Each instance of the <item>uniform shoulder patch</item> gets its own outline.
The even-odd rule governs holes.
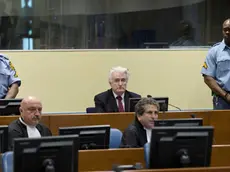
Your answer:
[[[9,61],[9,65],[12,71],[13,70],[15,72],[14,77],[18,77],[18,75],[16,71],[14,66],[11,61]]]
[[[205,61],[202,67],[206,69],[208,68],[207,63]]]

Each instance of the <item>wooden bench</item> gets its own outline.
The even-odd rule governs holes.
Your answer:
[[[127,148],[123,149],[116,149],[94,150],[80,150],[79,153],[79,170],[82,171],[107,171],[112,170],[113,165],[133,165],[136,163],[141,163],[145,168],[144,153],[144,149],[142,148],[133,148],[125,149]],[[230,166],[230,145],[213,145],[212,151],[211,164],[212,167]]]
[[[13,121],[19,118],[19,116],[0,116],[0,125],[8,125]],[[50,127],[50,116],[48,115],[43,115],[42,118],[41,122],[43,123],[48,127]]]
[[[78,163],[79,171],[111,171],[114,164],[115,165],[133,165],[136,163],[141,163],[143,167],[145,167],[144,154],[144,149],[142,148],[132,148],[126,149],[113,149],[91,150],[80,150],[79,153]],[[223,168],[207,168],[185,169],[179,169],[183,171],[180,172],[194,172],[192,171],[188,171],[190,170],[194,170],[198,172],[197,169],[201,169],[201,172],[206,172],[204,169],[208,170],[207,172],[216,172],[218,171],[214,170],[217,169],[221,170],[219,172],[229,172],[230,167],[226,167],[226,168],[223,166],[230,166],[230,145],[213,145],[211,161],[211,167],[223,167]],[[173,172],[177,171],[176,170],[176,169],[166,169],[165,168],[166,172],[171,172],[170,170]],[[155,171],[153,170],[140,170],[140,172],[151,171]],[[156,170],[156,172],[161,172],[161,170]],[[1,172],[1,168],[0,171]]]
[[[49,127],[53,135],[58,135],[58,128],[61,127],[70,126],[93,125],[98,125],[109,124],[113,128],[117,128],[123,131],[134,119],[134,113],[127,112],[125,113],[119,113],[97,114],[70,114],[51,114],[53,115],[44,114],[42,118],[42,122]],[[159,116],[160,119],[175,118],[191,118],[191,115],[194,114],[199,118],[203,118],[204,125],[211,125],[215,127],[214,134],[214,144],[230,144],[230,127],[229,123],[230,119],[230,111],[214,111],[188,111],[172,112],[160,113]],[[18,118],[18,116],[0,116],[0,125],[7,125],[14,120]]]
[[[54,135],[58,135],[58,128],[61,127],[70,126],[93,125],[98,125],[109,124],[111,127],[120,129],[122,132],[134,119],[134,113],[127,112],[125,113],[117,113],[99,114],[95,114],[73,115],[50,115],[50,123],[49,127]],[[159,115],[159,119],[177,118],[191,118],[191,114],[195,114],[197,118],[203,118],[203,125],[211,125],[215,127],[214,132],[214,144],[230,144],[230,131],[230,127],[229,123],[230,119],[230,111],[185,111],[181,111],[179,112],[167,112],[163,114],[161,112]]]
[[[123,171],[126,172],[228,172],[230,171],[230,167],[208,167],[206,168],[187,168],[171,169],[153,169],[155,170],[149,169],[139,170],[135,170]]]

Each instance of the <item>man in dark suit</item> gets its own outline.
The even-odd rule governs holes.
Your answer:
[[[8,127],[9,133],[9,149],[12,150],[13,148],[13,143],[15,138],[28,138],[48,136],[52,136],[52,134],[48,127],[40,123],[42,112],[42,104],[40,100],[39,100],[35,97],[30,96],[28,97],[23,99],[20,106],[20,111],[21,115],[20,115],[19,119],[16,120],[10,123]]]
[[[139,147],[143,147],[146,143],[151,141],[151,131],[154,126],[154,120],[158,118],[159,106],[159,104],[152,98],[143,98],[136,104],[135,109],[135,119],[128,127],[124,132],[121,140],[121,144],[120,147],[133,148]]]
[[[129,77],[129,73],[127,68],[124,68],[119,66],[111,69],[109,75],[109,83],[111,87],[111,89],[96,95],[94,98],[95,105],[96,109],[96,112],[100,113],[105,112],[124,112],[124,111],[128,112],[129,110],[128,108],[129,98],[140,98],[141,96],[135,93],[126,90],[127,85]]]

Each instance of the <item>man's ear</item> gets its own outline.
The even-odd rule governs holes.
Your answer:
[[[136,116],[139,121],[141,119],[141,115],[139,115],[137,114]]]
[[[19,110],[22,115],[23,110],[20,106]]]

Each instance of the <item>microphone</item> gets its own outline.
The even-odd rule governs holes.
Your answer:
[[[196,118],[196,115],[195,114],[191,114],[190,117],[192,118]]]
[[[96,149],[97,147],[98,146],[94,143],[90,143],[89,145],[89,149]]]
[[[162,111],[165,112],[167,108],[167,107],[166,103],[163,103],[161,109],[162,107]],[[168,103],[168,105],[177,109],[180,111],[182,111],[180,108],[172,104]],[[154,98],[150,95],[147,95],[147,98]]]
[[[168,105],[173,107],[179,110],[180,111],[182,111],[180,108],[174,105],[168,103]]]
[[[88,150],[89,148],[88,144],[83,144],[81,147],[82,150]]]

